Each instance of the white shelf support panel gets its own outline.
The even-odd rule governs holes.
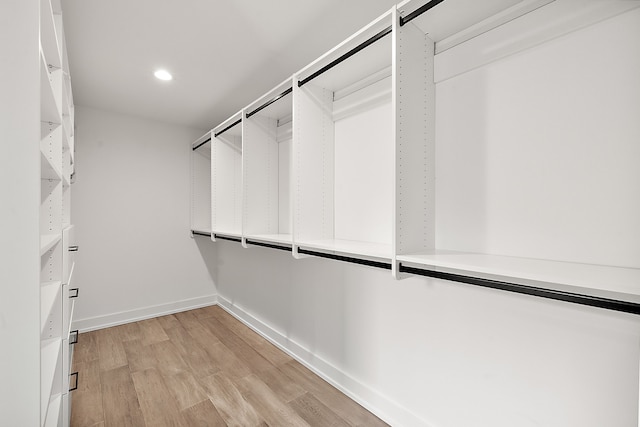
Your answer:
[[[211,178],[212,164],[211,166],[212,138],[211,131],[207,133],[192,143],[191,164],[191,231],[200,234],[211,235],[212,205]]]

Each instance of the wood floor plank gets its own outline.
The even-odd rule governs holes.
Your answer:
[[[309,425],[298,413],[278,398],[276,394],[254,374],[252,374],[238,381],[238,386],[244,398],[253,406],[269,425],[274,426],[281,426],[300,427]]]
[[[229,427],[246,427],[259,425],[263,421],[252,406],[247,402],[231,380],[223,373],[217,373],[201,380],[211,401],[214,405],[220,415]]]
[[[118,334],[111,328],[96,330],[96,335],[97,349],[100,355],[100,366],[102,370],[109,370],[127,365],[127,360],[123,345]]]
[[[283,373],[288,376],[291,380],[299,384],[348,423],[355,426],[386,426],[387,424],[383,422],[360,405],[354,401],[345,397],[344,394],[320,378],[298,362],[294,361],[280,367]]]
[[[160,342],[165,341],[169,339],[157,318],[149,319],[137,322],[141,330],[142,334],[142,345],[149,345]]]
[[[182,326],[188,330],[192,328],[203,327],[195,313],[196,310],[191,310],[189,311],[175,313],[174,316],[180,322]]]
[[[175,327],[181,325],[179,321],[177,319],[173,314],[163,316],[159,317],[156,318],[160,324],[162,328],[166,331]]]
[[[206,351],[204,347],[191,337],[186,329],[181,324],[176,327],[165,331],[180,353],[192,372],[197,373],[201,376],[209,376],[219,371],[220,367],[215,365],[214,361]]]
[[[178,373],[190,369],[182,357],[178,349],[172,341],[166,340],[150,345],[149,347],[155,356],[157,361],[156,365],[156,369],[166,376],[170,375],[174,375]]]
[[[142,414],[147,425],[154,426],[160,423],[164,420],[172,420],[180,411],[176,402],[161,374],[157,369],[154,368],[132,373],[131,376],[136,392]]]
[[[264,358],[276,366],[289,362],[293,359],[288,355],[266,340],[261,336],[250,328],[240,322],[220,307],[216,307],[211,310],[212,316],[228,329],[234,333],[248,344]]]
[[[310,393],[306,393],[290,402],[290,406],[312,427],[349,427],[348,423],[337,415],[314,396]]]
[[[189,426],[198,427],[227,427],[227,423],[222,418],[213,404],[208,398],[182,411],[183,416]]]
[[[74,350],[74,355],[73,357],[74,361],[83,362],[97,360],[100,353],[98,349],[97,343],[97,339],[98,331],[88,332],[79,334],[78,339],[78,344],[75,345]]]
[[[214,313],[219,307],[216,305],[211,305],[213,306],[208,306],[193,310],[193,312],[198,319],[202,319],[210,317],[212,317]]]
[[[206,348],[207,353],[209,354],[215,366],[219,367],[219,371],[224,372],[226,376],[233,379],[237,378],[241,378],[251,373],[251,370],[240,360],[236,356],[236,355],[223,344],[219,342],[218,343]]]
[[[170,392],[174,397],[179,409],[183,410],[192,406],[208,398],[207,394],[200,384],[190,371],[184,371],[164,378]]]
[[[275,366],[262,356],[248,344],[216,319],[212,317],[200,320],[212,333],[216,335],[223,344],[234,353],[236,357],[245,363],[253,373],[271,369]]]
[[[296,383],[290,380],[279,368],[276,367],[270,370],[265,370],[256,374],[277,396],[285,402],[291,401],[301,396],[306,393],[306,390]]]
[[[83,334],[75,348],[74,365],[82,378],[75,392],[71,416],[73,427],[158,427],[167,426],[188,427],[201,425],[240,426],[328,425],[383,426],[384,423],[307,369],[276,348],[219,307],[206,308],[137,322]]]
[[[84,362],[79,362],[74,357],[73,367],[73,371],[78,373],[82,381],[79,381],[77,390],[73,392],[72,398],[74,403],[74,408],[71,413],[70,425],[81,427],[97,425],[104,422],[102,398],[102,389],[100,379],[100,364],[98,358]]]
[[[144,346],[140,340],[132,340],[130,341],[123,342],[123,345],[127,359],[128,365],[131,372],[136,372],[156,367],[157,361],[153,349],[149,346]]]
[[[101,385],[105,426],[112,426],[129,425],[134,426],[144,426],[144,421],[138,399],[138,395],[127,366],[124,366],[105,371],[101,371]]]
[[[143,338],[141,329],[137,322],[133,322],[113,327],[114,332],[119,336],[121,341],[124,342],[134,340],[140,340]]]

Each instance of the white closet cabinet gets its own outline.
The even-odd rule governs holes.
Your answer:
[[[78,334],[71,331],[73,304],[69,298],[72,281],[74,243],[70,211],[70,191],[74,165],[74,113],[60,2],[47,0],[3,2],[0,8],[0,22],[3,56],[1,67],[7,72],[2,85],[2,127],[3,153],[1,165],[3,183],[1,218],[6,227],[3,231],[3,262],[1,275],[3,291],[0,304],[0,338],[5,344],[0,366],[2,388],[0,404],[3,425],[30,426],[68,426],[70,416],[70,368],[73,346]]]
[[[191,232],[207,235],[211,235],[211,202],[212,198],[211,185],[212,181],[211,174],[211,146],[212,134],[209,132],[201,137],[192,144],[191,165]]]
[[[212,133],[211,160],[212,165],[211,174],[212,204],[212,238],[219,234],[232,239],[240,239],[242,235],[242,157],[243,153],[242,112],[239,112],[221,125],[213,129]]]
[[[243,132],[243,207],[243,235],[251,243],[257,244],[261,243],[281,245],[291,247],[292,241],[291,208],[291,189],[292,116],[293,110],[292,81],[288,79],[245,109],[242,126]]]
[[[585,2],[576,0],[498,0],[484,3],[472,0],[409,0],[402,2],[282,84],[218,127],[212,150],[213,231],[232,235],[246,246],[256,243],[292,251],[294,257],[313,255],[389,269],[396,278],[420,275],[640,314],[640,170],[637,166],[640,159],[640,83],[640,1]],[[241,120],[241,126],[220,131]]]
[[[301,253],[301,249],[327,251],[392,260],[393,199],[394,166],[392,161],[394,149],[392,87],[392,38],[388,35],[393,25],[395,11],[386,14],[304,69],[295,74],[294,83],[293,163],[294,167],[294,252]],[[377,40],[353,55],[349,54],[353,49],[372,38]],[[331,63],[342,58],[341,62],[330,68]]]

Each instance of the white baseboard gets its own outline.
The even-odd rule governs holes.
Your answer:
[[[133,310],[114,313],[106,315],[82,319],[74,319],[72,328],[84,332],[105,328],[142,320],[198,308],[217,304],[218,299],[218,295],[209,295],[201,297],[194,298],[158,305],[145,307]]]
[[[352,377],[297,343],[256,318],[240,307],[235,305],[218,294],[218,305],[230,314],[279,348],[358,403],[387,423],[393,426],[403,426],[430,427],[434,426],[422,419],[398,403],[376,391]]]

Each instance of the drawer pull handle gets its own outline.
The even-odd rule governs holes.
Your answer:
[[[79,288],[73,288],[69,289],[69,298],[77,298],[79,295]],[[73,292],[75,292],[75,295],[72,295]]]
[[[72,388],[70,385],[69,389],[69,392],[76,390],[77,390],[78,386],[79,377],[78,372],[77,372],[70,374],[70,378],[75,377],[75,381],[74,384],[75,384]]]
[[[71,252],[77,252],[79,250],[79,246],[75,245],[71,246],[69,246],[68,250]]]
[[[70,332],[69,345],[72,345],[78,343],[79,333],[79,331],[78,330],[74,330]]]

